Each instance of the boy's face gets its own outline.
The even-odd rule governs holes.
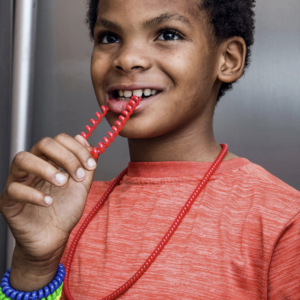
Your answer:
[[[110,99],[118,97],[118,90],[129,91],[142,89],[148,95],[149,89],[157,95],[148,97],[142,101],[122,131],[122,135],[129,138],[143,138],[156,137],[170,133],[183,132],[197,126],[204,126],[212,117],[216,98],[220,84],[217,80],[218,64],[215,51],[213,51],[208,37],[209,31],[204,12],[200,12],[196,1],[192,0],[101,0],[98,9],[98,19],[94,32],[95,41],[91,64],[91,72],[93,84],[99,104],[107,106]],[[124,106],[125,101],[115,100],[112,104],[112,112],[108,113],[107,118],[110,124],[114,123]]]

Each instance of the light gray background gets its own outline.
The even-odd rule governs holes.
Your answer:
[[[261,0],[257,2],[256,42],[253,48],[252,63],[244,78],[219,102],[215,116],[215,130],[218,141],[229,145],[230,151],[261,165],[275,175],[300,191],[300,161],[299,157],[300,141],[300,103],[299,99],[300,85],[300,0]],[[90,79],[89,69],[92,44],[89,39],[88,30],[84,22],[86,8],[84,0],[39,0],[36,57],[33,122],[31,146],[44,136],[54,136],[63,131],[73,136],[80,133],[98,108]],[[2,126],[0,133],[0,158],[1,162],[0,181],[0,188],[3,188],[8,168],[9,118],[9,49],[8,45],[9,33],[6,25],[8,0],[0,0],[0,121]],[[110,180],[128,165],[129,158],[126,139],[117,138],[110,148],[100,159],[95,180]],[[91,139],[92,144],[97,144],[110,128],[105,122],[95,133]],[[4,271],[4,256],[5,242],[1,237],[0,246],[0,271]],[[4,237],[4,222],[0,218],[0,235]]]

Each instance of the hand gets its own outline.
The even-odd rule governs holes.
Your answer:
[[[6,220],[16,240],[16,247],[14,253],[11,275],[11,282],[22,274],[22,284],[17,283],[18,287],[24,286],[28,289],[28,284],[23,276],[26,268],[33,270],[31,276],[49,277],[55,271],[63,252],[70,234],[82,215],[85,205],[87,196],[92,183],[96,162],[92,157],[90,153],[93,147],[88,144],[82,136],[71,137],[65,134],[60,134],[54,138],[45,138],[40,141],[28,152],[20,152],[14,158],[4,191],[0,196],[0,211]],[[62,167],[67,173],[62,173],[58,167]],[[40,269],[42,273],[38,274]]]

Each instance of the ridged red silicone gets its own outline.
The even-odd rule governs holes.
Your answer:
[[[156,248],[137,272],[124,284],[112,293],[101,300],[111,300],[117,298],[124,293],[144,274],[164,248],[178,227],[205,185],[218,167],[228,151],[228,146],[225,144],[221,144],[222,150],[217,158],[205,175],[181,210],[170,228]],[[87,226],[106,200],[115,187],[117,186],[127,172],[127,167],[113,182],[93,209],[89,214],[78,231],[72,243],[69,251],[65,268],[64,292],[67,299],[74,300],[70,293],[68,281],[69,277],[72,260],[79,240]]]
[[[94,147],[91,153],[96,160],[100,154],[104,153],[105,149],[109,147],[114,140],[125,125],[128,120],[135,109],[138,105],[142,98],[137,96],[132,96],[131,99],[126,106],[126,109],[122,111],[122,115],[119,116],[119,120],[114,123],[118,126],[111,126],[113,132],[109,131],[108,136],[103,138],[103,142],[98,142],[98,148]],[[81,135],[87,140],[100,122],[110,109],[110,108],[103,105],[102,104],[101,109],[103,113],[96,112],[95,114],[98,119],[97,120],[93,119],[90,120],[93,126],[86,125],[85,127],[88,133],[82,132]]]

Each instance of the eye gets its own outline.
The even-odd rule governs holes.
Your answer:
[[[100,34],[98,39],[99,41],[99,43],[105,44],[120,43],[120,41],[117,35],[116,35],[112,33],[103,33],[101,34]]]
[[[170,29],[164,29],[164,30],[160,32],[160,34],[157,39],[160,40],[170,41],[171,40],[177,40],[182,38],[181,34],[176,30]]]

